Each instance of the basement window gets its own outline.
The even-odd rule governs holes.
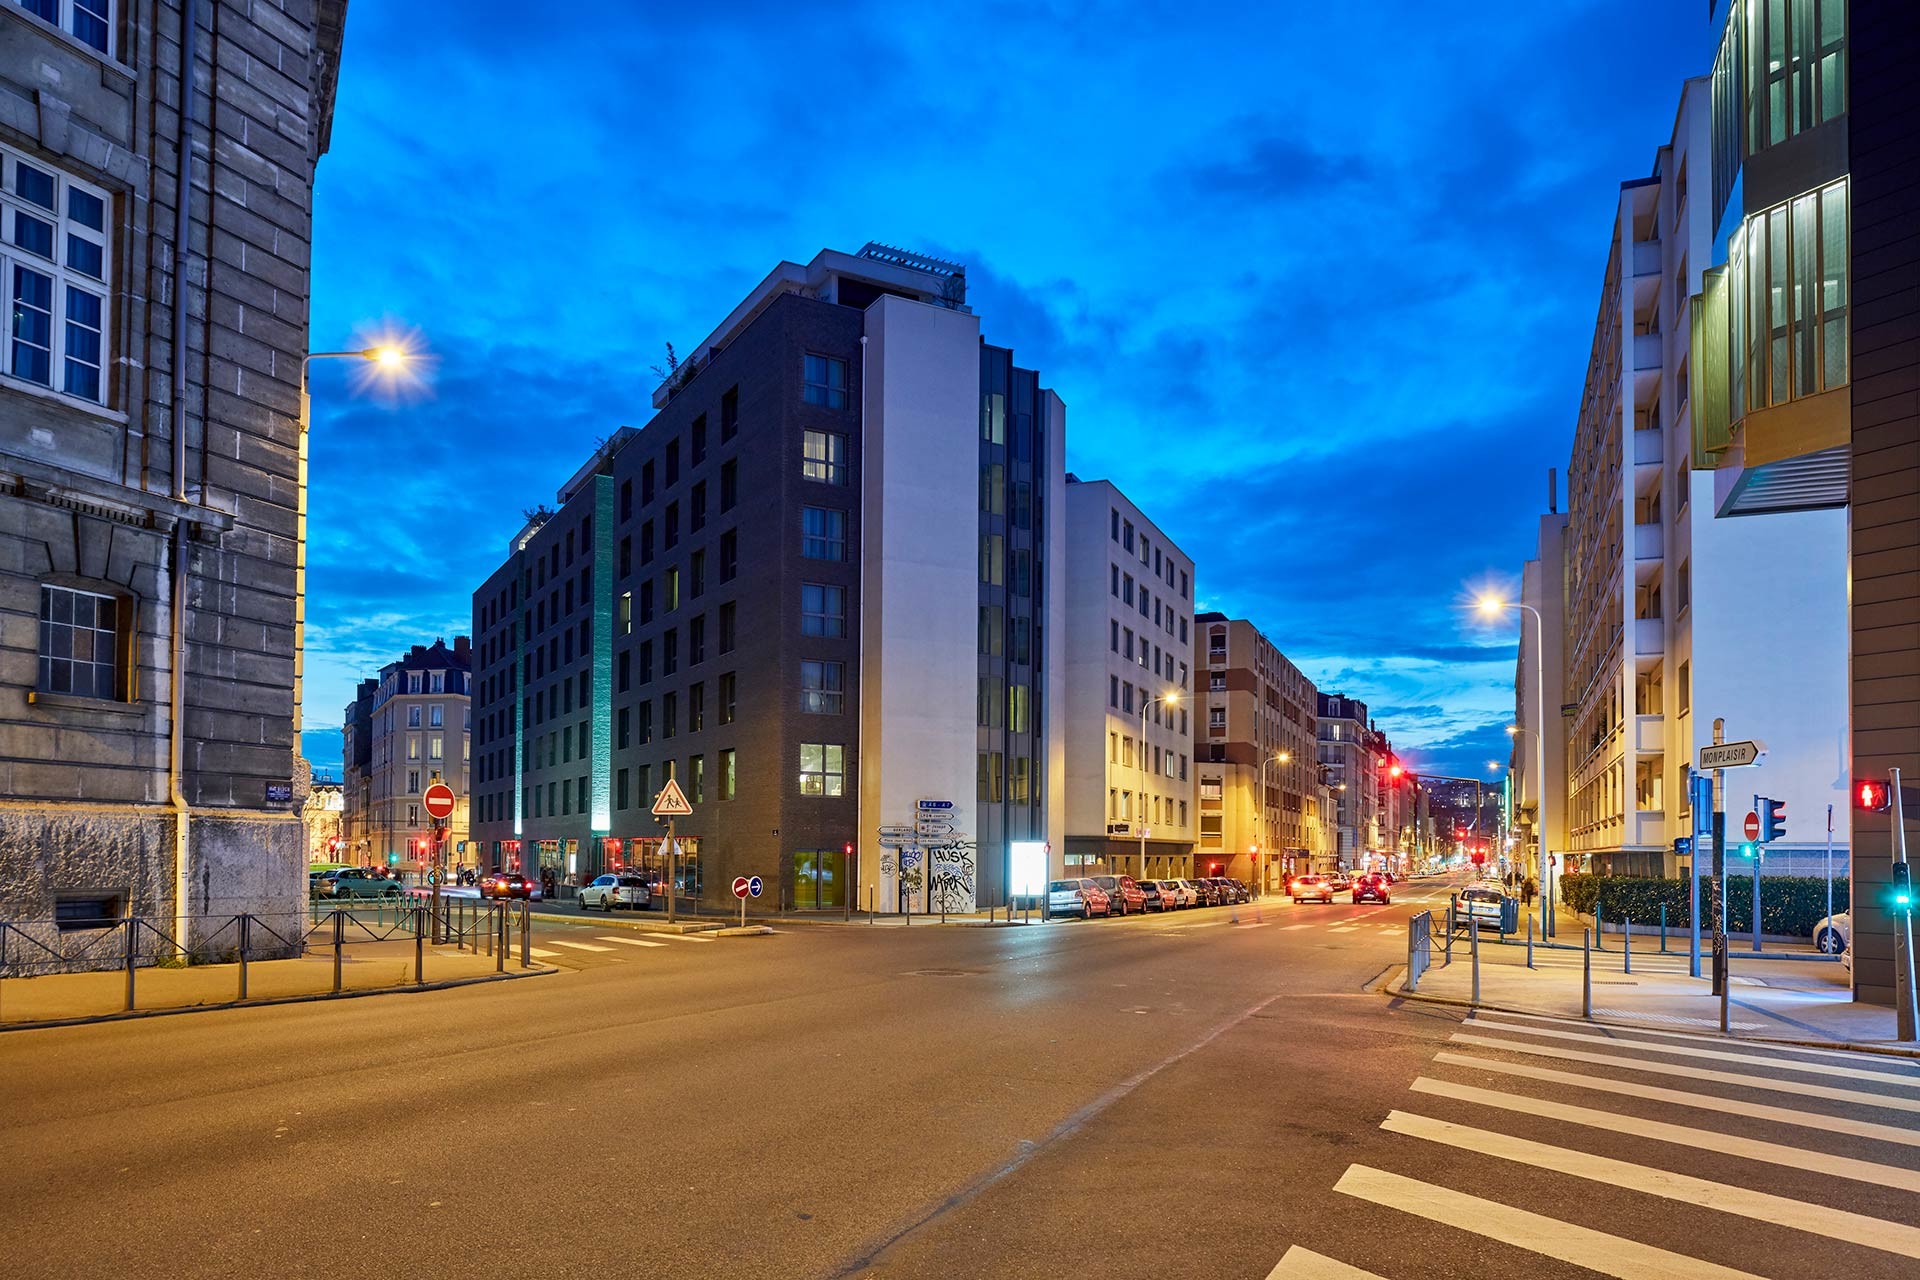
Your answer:
[[[124,917],[125,897],[123,893],[102,893],[59,894],[56,898],[54,915],[56,927],[60,932],[110,928],[118,924]]]

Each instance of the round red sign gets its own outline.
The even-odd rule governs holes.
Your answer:
[[[456,801],[454,792],[444,783],[435,783],[428,787],[422,798],[423,805],[430,816],[436,819],[444,819],[450,817],[454,810]]]
[[[1745,836],[1749,840],[1757,840],[1760,834],[1760,820],[1757,812],[1749,811],[1745,818],[1744,825]]]
[[[736,877],[732,883],[732,893],[737,898],[744,898],[748,896],[750,891],[750,880],[746,877]]]

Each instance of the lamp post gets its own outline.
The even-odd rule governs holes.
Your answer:
[[[1259,893],[1263,887],[1260,883],[1258,859],[1260,848],[1265,848],[1271,857],[1273,850],[1267,816],[1268,807],[1265,796],[1266,769],[1273,764],[1286,764],[1290,762],[1290,753],[1282,751],[1262,760],[1258,798],[1260,822],[1260,841],[1253,853],[1252,875],[1254,892]]]
[[[1147,827],[1145,822],[1147,798],[1146,791],[1149,754],[1145,735],[1148,710],[1156,703],[1163,703],[1170,708],[1178,705],[1179,693],[1176,689],[1163,694],[1143,699],[1140,708],[1140,733],[1137,742],[1138,760],[1141,777],[1141,787],[1138,797],[1136,824],[1139,830],[1139,879],[1146,879],[1146,849]]]
[[[1529,875],[1537,878],[1546,856],[1544,845],[1545,826],[1544,820],[1546,776],[1543,727],[1546,719],[1544,696],[1544,622],[1538,610],[1532,606],[1516,601],[1506,601],[1489,593],[1478,600],[1479,611],[1485,616],[1495,616],[1509,609],[1521,610],[1533,616],[1536,636],[1536,656],[1534,678],[1535,705],[1538,722],[1533,728],[1536,748],[1536,814],[1534,847],[1529,856]]]

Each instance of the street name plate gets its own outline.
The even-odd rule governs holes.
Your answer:
[[[1698,767],[1701,771],[1758,765],[1766,754],[1765,744],[1756,739],[1703,746],[1698,751]]]

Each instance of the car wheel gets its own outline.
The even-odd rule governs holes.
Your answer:
[[[1821,931],[1816,943],[1817,949],[1822,953],[1828,955],[1838,955],[1844,952],[1845,944],[1835,929],[1827,928]]]
[[[603,913],[611,914],[614,909],[612,899],[608,896],[603,896],[602,901]]]

